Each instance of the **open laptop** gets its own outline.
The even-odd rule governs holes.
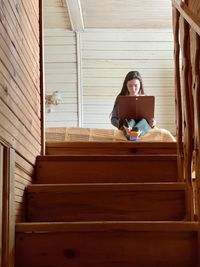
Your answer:
[[[119,119],[121,120],[128,119],[132,119],[139,120],[143,118],[144,118],[148,121],[155,117],[154,116],[155,100],[155,96],[119,96],[118,99],[118,109]]]

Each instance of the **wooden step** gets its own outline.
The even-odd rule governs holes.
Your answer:
[[[111,155],[128,155],[141,154],[145,155],[146,154],[177,154],[177,142],[46,142],[46,154],[49,155],[106,155],[104,154]]]
[[[185,209],[185,183],[174,183],[144,184],[140,183],[138,184],[92,184],[58,185],[30,185],[27,189],[27,215],[28,221],[37,222],[82,221],[108,221],[112,220],[116,221],[155,220],[182,220],[186,218]]]
[[[198,225],[194,222],[144,222],[89,222],[87,223],[22,223],[16,225],[16,262],[15,267],[76,267],[136,267],[194,267],[197,261],[197,231]]]
[[[177,181],[178,174],[177,173],[177,159],[176,155],[106,155],[102,156],[96,155],[87,156],[83,155],[75,156],[37,156],[37,166],[36,183],[46,183],[50,184],[69,183],[110,183],[141,182],[172,182]]]

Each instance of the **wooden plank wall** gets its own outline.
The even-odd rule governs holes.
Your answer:
[[[23,220],[23,201],[17,197],[23,194],[24,186],[28,183],[23,179],[24,175],[30,183],[32,178],[36,155],[40,154],[41,148],[41,126],[40,103],[40,89],[39,56],[39,0],[33,0],[28,1],[24,0],[18,1],[8,0],[2,0],[0,3],[1,18],[0,25],[0,73],[1,77],[0,81],[0,139],[16,151],[16,168],[15,172],[16,178],[16,207],[17,221]]]
[[[120,91],[126,74],[131,70],[137,70],[142,74],[146,95],[156,95],[156,109],[155,116],[159,127],[168,129],[175,134],[175,112],[174,89],[174,75],[173,52],[173,38],[171,29],[138,29],[126,31],[115,30],[82,32],[82,53],[83,93],[83,118],[85,127],[111,128],[109,115],[112,110],[113,104],[116,96]]]
[[[15,177],[15,211],[16,219],[17,223],[19,220],[20,222],[25,220],[25,204],[24,206],[25,200],[25,194],[24,194],[26,186],[28,186],[28,184],[32,183],[32,178],[34,173],[34,169],[33,165],[28,162],[21,157],[17,154],[16,157]]]

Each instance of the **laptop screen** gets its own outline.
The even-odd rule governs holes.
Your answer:
[[[119,96],[118,99],[118,109],[119,119],[121,120],[128,119],[132,119],[139,120],[143,118],[144,118],[148,121],[150,121],[154,117],[155,97],[153,96]]]

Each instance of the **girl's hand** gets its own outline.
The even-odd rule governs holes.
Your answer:
[[[153,118],[148,122],[149,124],[152,128],[155,127],[156,123],[156,122],[155,118]]]

